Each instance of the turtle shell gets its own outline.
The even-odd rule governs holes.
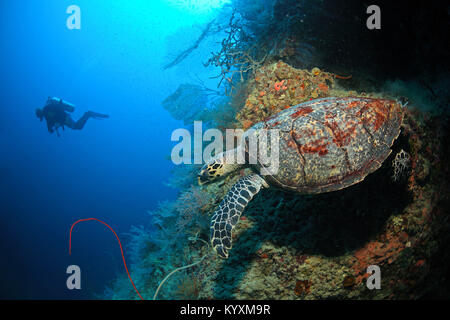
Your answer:
[[[378,169],[391,152],[390,148],[399,134],[403,116],[403,108],[399,102],[393,100],[355,97],[337,98],[332,97],[314,100],[291,107],[259,123],[252,127],[257,137],[265,129],[279,129],[279,161],[277,169],[268,175],[259,161],[254,166],[272,185],[303,193],[322,193],[341,189],[360,182],[369,174]],[[270,151],[272,144],[269,137],[266,143],[259,142],[259,148],[264,148]]]

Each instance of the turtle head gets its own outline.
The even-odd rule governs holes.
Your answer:
[[[234,149],[229,151],[221,153],[204,164],[200,171],[198,175],[198,181],[199,185],[203,185],[212,182],[237,170],[242,165],[237,164],[235,161],[231,162],[230,161],[226,162],[228,153],[235,153],[236,151]]]
[[[199,185],[201,185],[209,183],[216,180],[220,177],[224,175],[223,169],[225,164],[214,161],[210,162],[205,164],[201,169],[198,175],[198,181]]]

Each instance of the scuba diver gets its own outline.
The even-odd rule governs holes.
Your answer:
[[[48,132],[52,133],[56,131],[58,138],[60,135],[57,129],[61,127],[64,131],[64,126],[68,127],[75,130],[81,130],[84,126],[89,118],[102,119],[109,118],[109,115],[97,113],[92,111],[86,111],[82,117],[76,121],[74,121],[69,113],[71,113],[75,110],[75,106],[59,98],[53,97],[48,97],[46,104],[43,109],[37,108],[36,111],[36,115],[42,122],[45,117],[47,124]]]

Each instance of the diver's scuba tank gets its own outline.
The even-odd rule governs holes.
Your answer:
[[[56,97],[48,97],[47,104],[60,104],[64,105],[65,109],[70,112],[72,112],[75,110],[75,106],[72,104],[66,101]]]

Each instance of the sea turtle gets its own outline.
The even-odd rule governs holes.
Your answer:
[[[241,144],[235,149],[220,153],[204,165],[198,175],[199,185],[207,183],[246,166],[251,168],[254,173],[243,177],[233,186],[213,214],[210,227],[210,239],[212,246],[219,256],[227,258],[232,245],[232,231],[249,201],[264,187],[275,187],[303,194],[315,194],[333,191],[348,187],[361,181],[369,174],[378,169],[391,152],[390,148],[399,134],[403,117],[404,105],[398,101],[383,99],[352,97],[339,98],[330,97],[310,101],[291,107],[255,125],[245,132]],[[267,167],[257,160],[255,165],[249,164],[249,143],[251,137],[260,136],[264,129],[279,129],[279,163],[277,172],[268,172]],[[236,154],[243,151],[246,156],[246,165],[226,163],[227,156]],[[267,141],[258,143],[258,148],[271,149],[271,144]]]

